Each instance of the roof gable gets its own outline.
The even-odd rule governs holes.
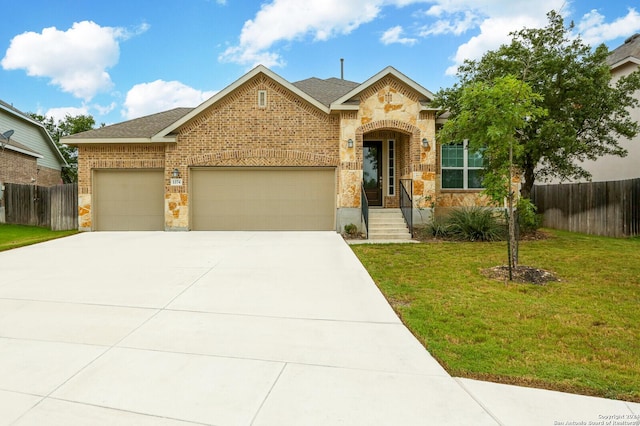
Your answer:
[[[390,65],[363,83],[359,85],[333,102],[332,102],[330,107],[332,110],[357,109],[358,105],[352,101],[355,98],[361,93],[388,76],[392,76],[394,77],[407,86],[421,95],[427,103],[431,101],[435,98],[435,95],[430,91],[417,83],[392,67]],[[424,109],[429,109],[426,105],[422,105]]]
[[[258,75],[263,74],[322,111],[328,114],[330,111],[328,107],[293,84],[287,81],[264,66],[259,65],[253,69],[230,85],[225,88],[178,120],[160,131],[151,139],[158,141],[172,139],[170,135],[182,126],[193,119],[198,116],[210,107]]]

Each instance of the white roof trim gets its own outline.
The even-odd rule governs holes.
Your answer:
[[[176,142],[175,136],[166,136],[168,137],[148,138],[143,137],[133,138],[106,138],[74,139],[64,140],[64,143],[71,146],[89,144],[150,144],[148,143]]]
[[[626,64],[630,62],[635,64],[640,65],[640,59],[633,56],[629,56],[611,65],[610,68],[612,70]]]
[[[267,68],[263,65],[259,65],[230,85],[225,88],[187,114],[177,121],[159,132],[150,139],[154,141],[164,140],[169,134],[198,115],[211,106],[259,74],[264,74],[322,111],[329,114],[330,110],[324,105]]]
[[[436,97],[432,92],[417,83],[391,66],[389,66],[384,69],[331,104],[331,110],[349,109],[342,103],[346,102],[364,90],[376,83],[384,77],[390,74],[402,81],[405,84],[428,98],[428,99],[432,100]]]
[[[36,153],[32,151],[25,150],[18,147],[13,146],[7,143],[4,147],[5,150],[10,150],[37,158],[44,158],[43,155]]]

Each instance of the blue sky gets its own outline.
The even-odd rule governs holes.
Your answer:
[[[340,57],[345,59],[344,78],[361,83],[390,64],[432,92],[455,83],[455,66],[467,58],[475,58],[509,40],[509,31],[546,25],[546,12],[554,9],[576,24],[576,31],[591,45],[605,43],[611,50],[623,43],[625,38],[640,31],[640,7],[635,0],[379,0],[113,0],[101,2],[89,0],[34,0],[26,2],[4,2],[0,29],[0,98],[21,110],[61,118],[66,114],[92,114],[98,123],[110,124],[181,106],[195,107],[260,63],[291,82],[311,77],[340,77]]]

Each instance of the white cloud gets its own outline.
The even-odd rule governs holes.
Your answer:
[[[44,116],[49,117],[53,117],[56,122],[64,119],[68,115],[73,117],[80,115],[89,115],[89,109],[85,106],[80,107],[63,107],[51,108],[45,112]]]
[[[91,105],[91,108],[96,110],[97,111],[99,116],[107,115],[117,107],[117,105],[114,101],[110,104],[105,106],[97,104],[95,104]]]
[[[177,81],[169,81],[157,80],[153,82],[138,84],[132,87],[127,93],[122,114],[126,119],[131,119],[179,107],[195,107],[212,96],[217,92],[205,92],[197,90]]]
[[[418,39],[412,38],[401,37],[404,29],[400,26],[396,26],[391,28],[384,32],[380,39],[383,44],[387,45],[396,43],[401,44],[411,45],[416,43]]]
[[[576,26],[576,29],[584,41],[591,45],[597,45],[601,43],[621,37],[626,37],[640,30],[640,15],[634,8],[629,8],[626,16],[617,19],[610,23],[605,23],[605,17],[596,10],[594,10],[584,15],[580,21]]]
[[[272,50],[279,42],[289,42],[305,38],[310,38],[316,41],[324,41],[339,35],[348,34],[363,24],[373,21],[385,6],[400,7],[416,3],[422,3],[427,0],[305,0],[274,0],[262,5],[260,10],[253,19],[245,22],[240,35],[239,44],[227,48],[219,57],[219,61],[236,63],[250,67],[260,64],[270,67],[284,65],[284,61],[280,55]]]
[[[544,24],[544,22],[535,18],[527,16],[519,16],[515,17],[491,18],[484,20],[480,26],[480,34],[469,39],[469,41],[459,46],[453,59],[454,64],[446,70],[446,75],[455,75],[459,66],[467,59],[473,60],[478,59],[486,52],[497,48],[503,44],[508,44],[511,38],[509,32],[527,27],[528,28],[537,27]]]
[[[423,13],[426,19],[438,18],[433,22],[428,23],[422,27],[419,36],[426,37],[452,34],[459,36],[471,30],[479,32],[460,45],[452,59],[454,64],[446,70],[446,75],[455,75],[459,65],[466,59],[479,59],[486,51],[498,48],[501,44],[508,43],[510,39],[509,33],[520,29],[544,26],[547,22],[546,15],[550,10],[555,10],[565,14],[570,3],[564,0],[538,0],[534,1],[488,0],[481,2],[470,0],[434,0],[429,8]]]
[[[450,19],[440,19],[434,23],[425,26],[419,31],[419,36],[424,37],[432,35],[438,35],[453,34],[458,36],[478,26],[480,21],[479,17],[470,11],[466,11],[460,15]]]
[[[92,99],[97,93],[109,90],[113,85],[107,70],[117,64],[119,57],[119,41],[124,40],[147,31],[149,27],[146,23],[131,31],[122,28],[104,27],[90,21],[75,22],[69,30],[62,31],[54,27],[44,28],[41,33],[27,32],[14,37],[1,62],[2,67],[6,70],[24,69],[29,76],[49,78],[51,84],[58,86],[62,90],[86,101]]]

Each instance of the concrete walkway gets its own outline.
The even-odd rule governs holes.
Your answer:
[[[639,421],[640,405],[515,387],[451,378],[403,326],[342,238],[333,232],[297,233],[132,232],[128,233],[89,233],[0,253],[0,425],[12,425],[404,425],[553,425],[605,420]]]

